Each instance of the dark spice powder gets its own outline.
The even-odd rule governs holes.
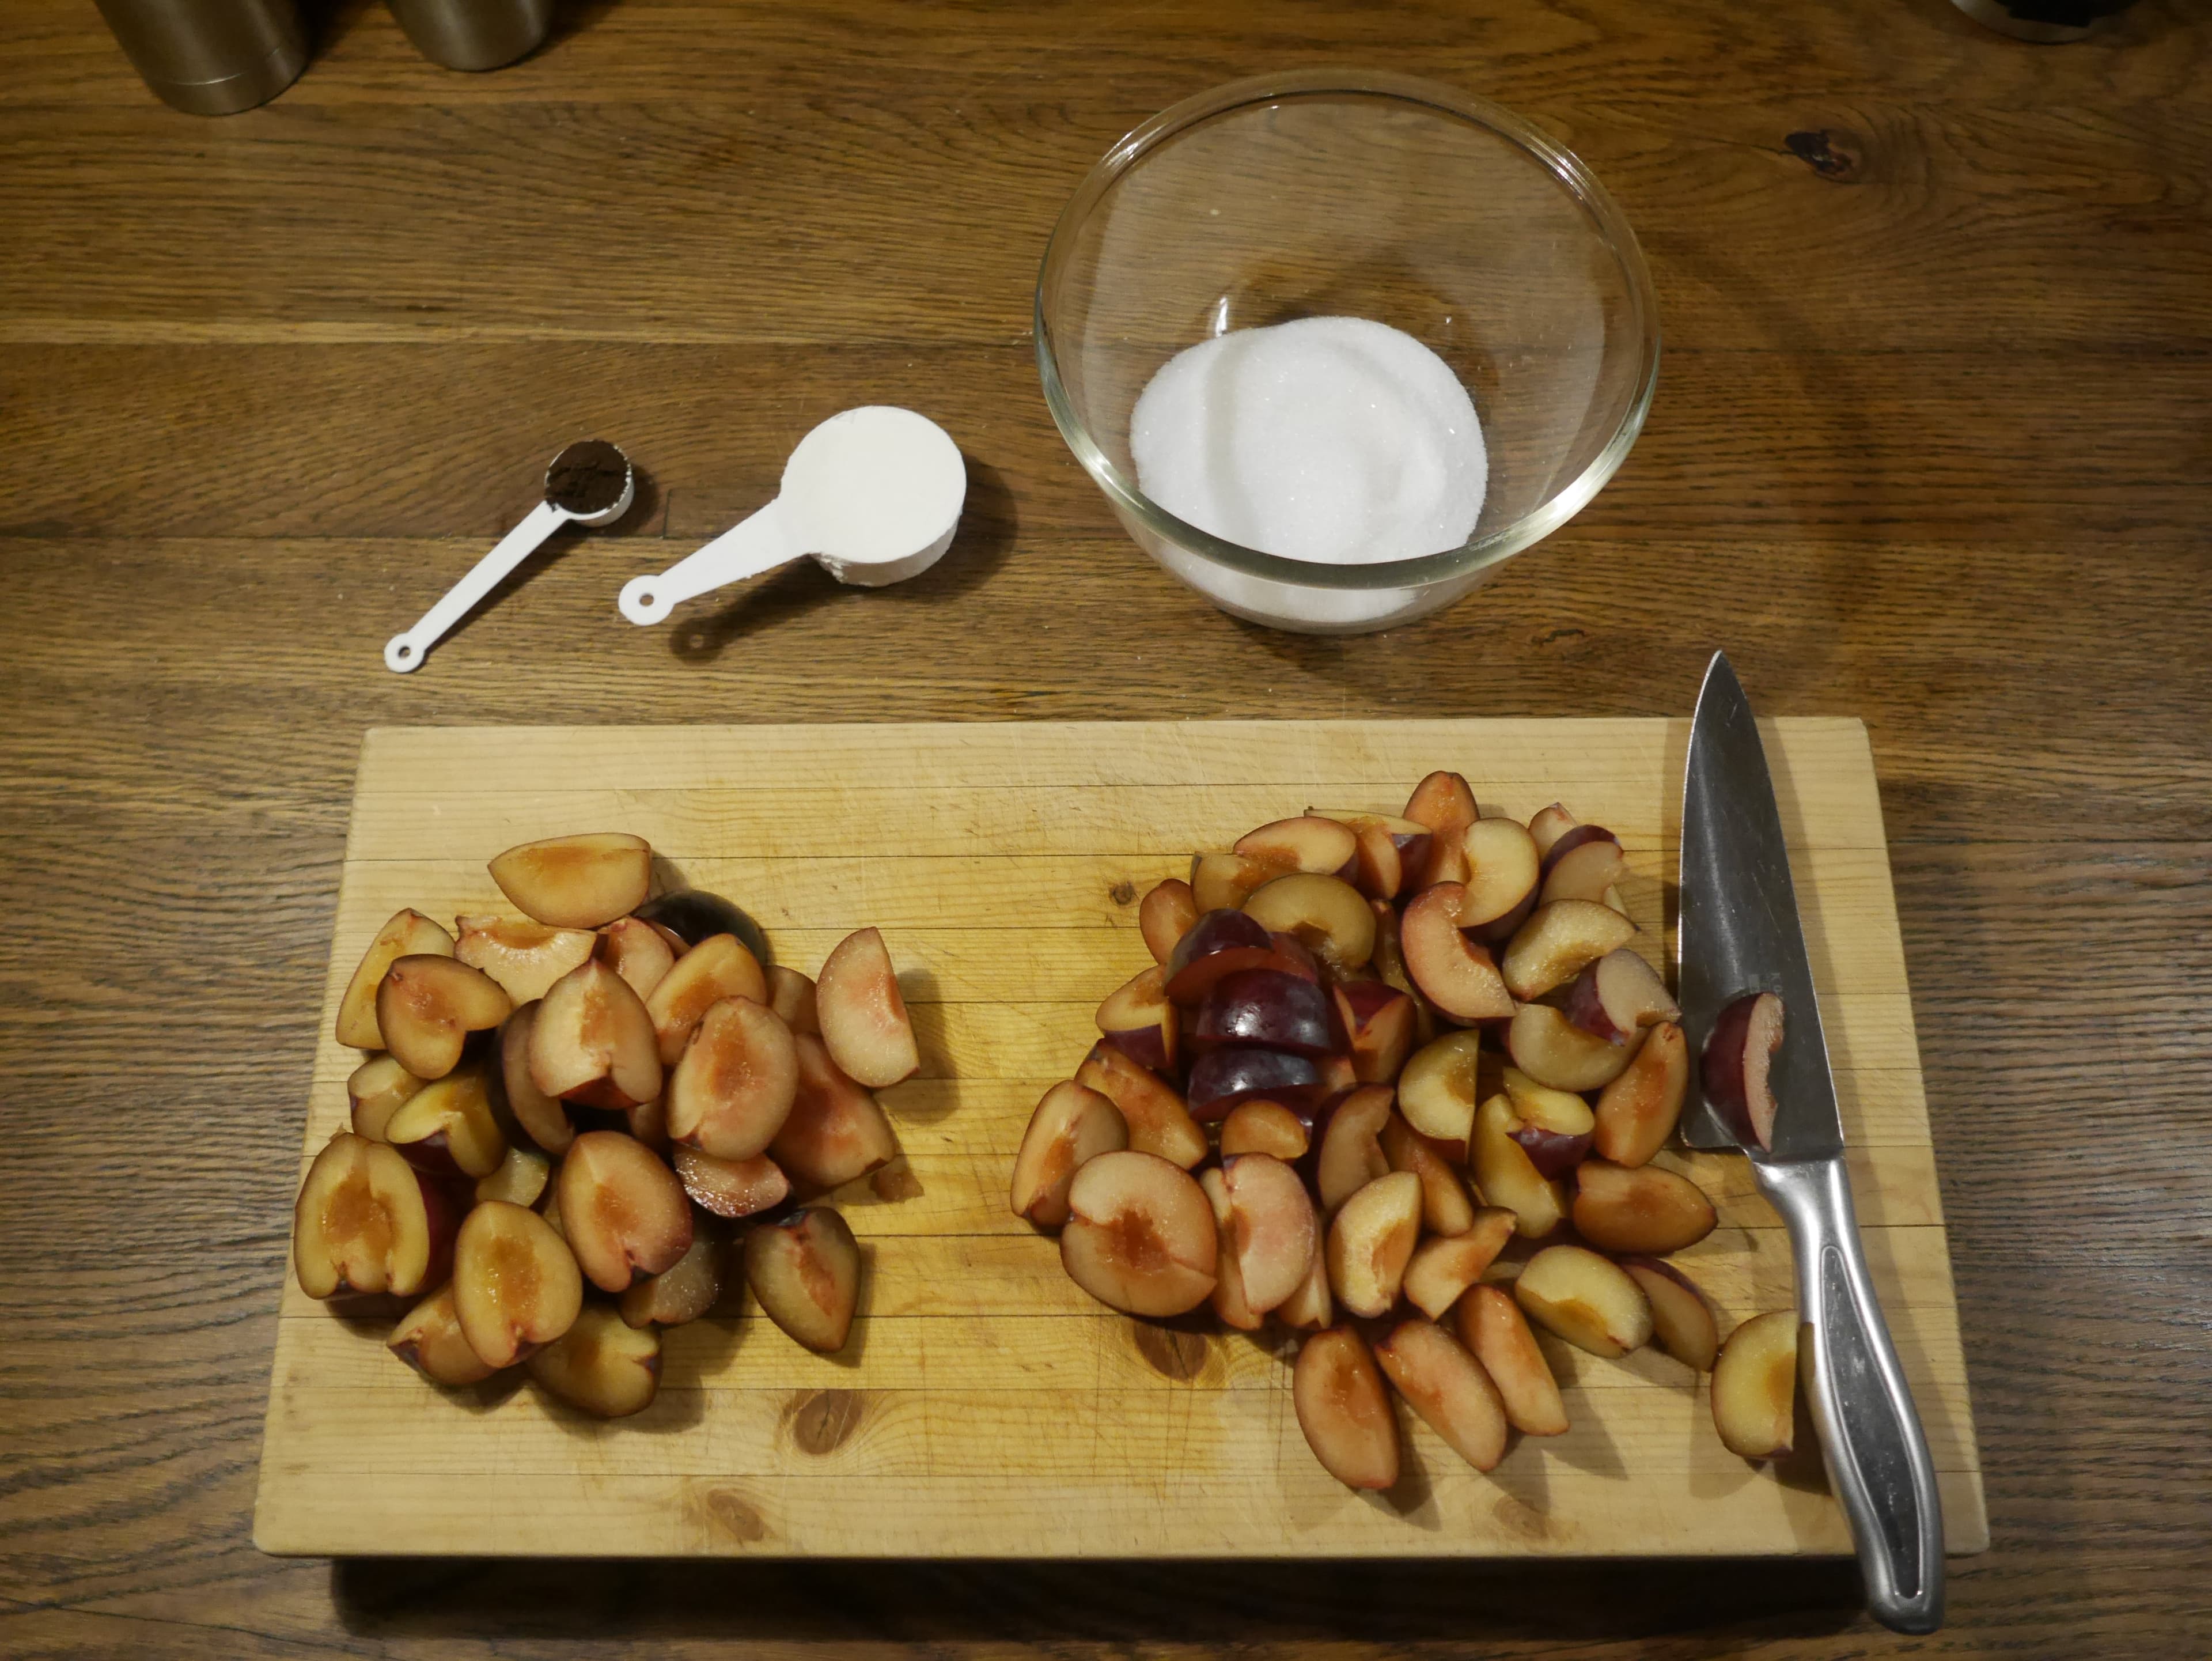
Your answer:
[[[629,465],[620,449],[606,441],[591,440],[571,444],[560,453],[547,471],[546,499],[557,508],[581,517],[606,512],[618,502],[629,476]]]

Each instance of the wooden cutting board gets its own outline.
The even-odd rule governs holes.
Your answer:
[[[255,1522],[258,1545],[284,1554],[726,1555],[959,1557],[1745,1555],[1848,1552],[1849,1533],[1812,1457],[1776,1473],[1729,1455],[1712,1430],[1705,1380],[1652,1350],[1605,1362],[1546,1338],[1574,1424],[1560,1439],[1519,1439],[1496,1471],[1475,1474],[1408,1414],[1403,1481],[1388,1495],[1354,1495],[1320,1470],[1293,1417],[1285,1337],[1153,1326],[1104,1311],[1065,1278],[1054,1244],[1007,1213],[1009,1166],[1031,1106],[1089,1048],[1097,1000],[1151,960],[1138,934],[1136,900],[1190,855],[1311,805],[1395,811],[1428,770],[1463,771],[1488,809],[1524,818],[1554,799],[1620,834],[1636,873],[1625,894],[1654,960],[1666,959],[1686,721],[386,729],[367,735],[342,878],[302,1162],[345,1120],[344,1078],[360,1058],[329,1036],[339,994],[374,929],[403,904],[439,917],[505,907],[484,861],[513,843],[583,829],[645,835],[684,881],[735,897],[767,928],[778,958],[811,973],[850,928],[878,925],[900,969],[925,1058],[921,1075],[884,1094],[905,1150],[904,1173],[837,1196],[866,1254],[862,1311],[846,1352],[828,1359],[802,1351],[744,1301],[669,1335],[659,1398],[633,1420],[598,1423],[510,1385],[441,1394],[384,1351],[381,1328],[350,1325],[284,1286]],[[1949,1549],[1980,1551],[1988,1538],[1942,1213],[1870,751],[1856,721],[1795,719],[1765,728],[1841,1096],[1865,1248],[1941,1472]],[[1793,1301],[1788,1239],[1739,1158],[1666,1154],[1716,1197],[1722,1226],[1680,1259],[1732,1323]]]

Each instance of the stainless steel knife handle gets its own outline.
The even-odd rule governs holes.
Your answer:
[[[1925,1437],[1867,1272],[1844,1160],[1832,1157],[1797,1160],[1753,1159],[1761,1188],[1785,1220],[1794,1250],[1800,1315],[1800,1367],[1831,1478],[1850,1519],[1872,1615],[1892,1629],[1915,1634],[1933,1633],[1943,1620],[1945,1571],[1940,1498]]]

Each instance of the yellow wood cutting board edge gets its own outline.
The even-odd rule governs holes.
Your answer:
[[[836,1196],[867,1256],[861,1314],[842,1355],[804,1352],[743,1300],[668,1336],[659,1398],[637,1418],[604,1424],[512,1386],[441,1393],[384,1351],[381,1329],[353,1326],[284,1287],[257,1501],[256,1543],[289,1555],[1276,1557],[1846,1554],[1849,1530],[1812,1457],[1778,1472],[1729,1456],[1714,1434],[1704,1379],[1653,1351],[1607,1363],[1546,1338],[1575,1427],[1563,1438],[1520,1439],[1493,1473],[1474,1473],[1407,1413],[1404,1480],[1388,1495],[1353,1494],[1320,1470],[1291,1414],[1285,1335],[1161,1328],[1105,1311],[1065,1279],[1054,1244],[1006,1213],[1009,1166],[1030,1107],[1089,1048],[1097,1000],[1146,963],[1135,902],[1153,883],[1257,824],[1315,806],[1399,811],[1414,781],[1436,767],[1464,772],[1488,810],[1525,818],[1554,799],[1621,835],[1636,873],[1625,894],[1652,959],[1665,962],[1686,721],[1474,721],[373,729],[363,742],[304,1141],[308,1154],[345,1120],[344,1077],[360,1058],[330,1036],[338,996],[373,931],[394,911],[507,910],[484,861],[518,841],[610,828],[646,836],[678,879],[734,897],[764,925],[780,958],[811,973],[844,932],[879,926],[899,967],[925,1059],[921,1075],[884,1093],[915,1193],[890,1201],[865,1181]],[[1861,722],[1809,718],[1764,724],[1837,1074],[1868,1256],[1930,1439],[1953,1553],[1985,1549],[1988,1526],[1872,757]],[[1667,1154],[1716,1196],[1722,1226],[1680,1260],[1733,1322],[1792,1302],[1788,1240],[1737,1159]]]

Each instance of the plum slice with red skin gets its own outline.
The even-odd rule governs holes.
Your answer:
[[[1678,1021],[1680,1011],[1658,972],[1641,955],[1626,947],[1613,951],[1585,968],[1571,985],[1563,1010],[1570,1023],[1615,1044],[1626,1043],[1644,1029],[1663,1021]]]
[[[795,1037],[772,1009],[747,998],[728,998],[712,1005],[693,1032],[667,1081],[665,1128],[668,1138],[727,1160],[740,1161],[765,1153],[792,1112],[798,1092],[799,1065]]]
[[[1199,911],[1190,884],[1181,879],[1165,879],[1146,892],[1139,906],[1139,931],[1157,964],[1166,964],[1178,943],[1199,919]]]
[[[757,958],[734,934],[717,934],[701,940],[681,956],[644,1001],[657,1037],[659,1056],[665,1067],[675,1065],[691,1031],[711,1006],[726,997],[738,996],[765,1003],[769,1001],[767,977]]]
[[[1656,1256],[1686,1249],[1708,1236],[1717,1223],[1711,1202],[1694,1182],[1674,1171],[1652,1165],[1631,1169],[1594,1159],[1578,1166],[1571,1218],[1577,1232],[1594,1247],[1619,1255]]]
[[[797,1062],[797,1083],[792,1109],[767,1151],[795,1185],[817,1193],[837,1188],[887,1164],[898,1154],[898,1145],[889,1120],[874,1095],[838,1068],[822,1040],[806,1033],[792,1035]]]
[[[1431,1004],[1444,1014],[1463,1023],[1505,1019],[1513,1014],[1513,999],[1488,950],[1464,933],[1459,918],[1467,891],[1461,885],[1446,883],[1424,889],[1407,906],[1401,924],[1401,946],[1407,970]]]
[[[627,1323],[613,1309],[595,1304],[582,1310],[566,1333],[527,1357],[526,1367],[534,1382],[562,1401],[600,1418],[623,1418],[645,1410],[656,1396],[661,1367],[661,1341],[657,1328]]]
[[[1473,1226],[1476,1208],[1452,1160],[1443,1146],[1420,1135],[1395,1112],[1386,1122],[1378,1141],[1393,1171],[1411,1172],[1419,1179],[1422,1189],[1422,1222],[1426,1232],[1442,1237],[1455,1236]]]
[[[1455,1151],[1463,1164],[1470,1143],[1477,1101],[1480,1047],[1479,1033],[1470,1031],[1446,1034],[1419,1049],[1407,1060],[1397,1078],[1398,1107],[1413,1129]]]
[[[1459,926],[1470,930],[1498,922],[1527,906],[1540,885],[1540,856],[1526,827],[1505,817],[1475,819],[1462,835],[1468,872],[1458,910]]]
[[[1399,1323],[1375,1346],[1375,1358],[1398,1392],[1440,1438],[1476,1470],[1487,1472],[1503,1458],[1510,1431],[1502,1397],[1481,1364],[1450,1334],[1430,1319],[1408,1319]]]
[[[554,982],[592,955],[599,938],[591,931],[560,928],[529,921],[486,915],[458,916],[454,958],[489,975],[519,1004],[541,998]]]
[[[1155,964],[1109,995],[1097,1011],[1096,1022],[1104,1041],[1122,1051],[1140,1066],[1164,1073],[1174,1070],[1179,1055],[1180,1015],[1166,992],[1166,970]]]
[[[497,1026],[512,1012],[513,1001],[495,981],[449,955],[415,954],[394,958],[376,989],[376,1021],[386,1048],[410,1073],[428,1081],[441,1078],[459,1063],[469,1033]]]
[[[1013,1213],[1040,1226],[1055,1227],[1066,1223],[1069,1214],[1068,1193],[1077,1171],[1092,1157],[1128,1147],[1131,1140],[1127,1123],[1110,1098],[1073,1080],[1051,1086],[1034,1110],[1015,1159],[1008,1202]]]
[[[1264,968],[1241,970],[1220,978],[1207,994],[1191,1029],[1195,1045],[1259,1047],[1317,1058],[1340,1050],[1330,995],[1316,983],[1279,969]]]
[[[557,981],[538,1006],[529,1029],[528,1071],[540,1092],[585,1106],[623,1110],[658,1099],[663,1088],[664,1066],[647,1006],[612,968],[595,959],[584,963]]]
[[[574,1128],[565,1103],[539,1088],[530,1073],[529,1058],[532,1032],[540,1004],[534,1001],[520,1006],[501,1025],[499,1036],[500,1062],[506,1103],[514,1121],[535,1145],[548,1153],[558,1156],[574,1141]]]
[[[647,901],[650,888],[652,851],[646,839],[625,833],[603,832],[547,838],[508,849],[489,861],[489,873],[507,898],[534,921],[556,928],[592,930],[637,909]]]
[[[1266,927],[1237,910],[1218,909],[1203,914],[1179,940],[1168,961],[1165,989],[1172,1001],[1184,1006],[1198,1005],[1220,978],[1241,970],[1274,966],[1275,949]]]
[[[1556,802],[1539,811],[1528,820],[1528,827],[1541,855],[1548,860],[1553,850],[1565,834],[1577,826],[1579,822],[1563,804]]]
[[[1428,775],[1416,786],[1407,803],[1403,818],[1427,827],[1432,832],[1428,860],[1412,886],[1425,887],[1444,882],[1464,882],[1467,873],[1464,839],[1466,830],[1480,817],[1478,804],[1465,778],[1457,773],[1439,770]]]
[[[1406,1299],[1433,1319],[1441,1320],[1483,1275],[1515,1234],[1515,1214],[1503,1207],[1479,1208],[1468,1231],[1455,1236],[1429,1238],[1419,1243],[1407,1265],[1401,1288]]]
[[[1265,1315],[1251,1307],[1245,1294],[1240,1267],[1231,1249],[1231,1211],[1225,1182],[1220,1167],[1209,1166],[1197,1173],[1200,1185],[1214,1215],[1217,1231],[1216,1281],[1208,1299],[1214,1313],[1227,1326],[1243,1331],[1256,1331],[1265,1324]]]
[[[491,1377],[495,1369],[481,1359],[469,1345],[459,1327],[450,1283],[411,1308],[389,1335],[386,1345],[393,1354],[432,1382],[448,1386],[465,1386]]]
[[[746,1279],[762,1308],[785,1333],[805,1348],[827,1354],[843,1348],[857,1307],[861,1263],[859,1244],[842,1215],[828,1207],[809,1207],[772,1220],[756,1223],[747,1232],[743,1252]]]
[[[392,963],[402,957],[423,955],[453,956],[457,946],[452,935],[431,919],[410,909],[404,909],[387,920],[371,941],[343,995],[335,1029],[338,1043],[367,1050],[382,1050],[387,1046],[378,1025],[376,1002],[380,985]]]
[[[1328,1289],[1325,1252],[1316,1251],[1307,1275],[1296,1292],[1273,1311],[1276,1319],[1291,1330],[1315,1331],[1329,1326],[1334,1317],[1334,1302]]]
[[[412,1166],[394,1148],[342,1131],[319,1153],[302,1183],[295,1205],[293,1251],[295,1276],[303,1293],[316,1299],[345,1299],[368,1293],[415,1298],[444,1279],[459,1216],[446,1189]]]
[[[595,1131],[579,1135],[563,1159],[556,1181],[562,1230],[578,1265],[597,1287],[621,1293],[639,1280],[667,1270],[690,1249],[693,1236],[691,1211],[684,1188],[672,1169],[651,1149],[621,1132]]]
[[[641,999],[647,998],[672,967],[678,953],[661,928],[635,916],[623,916],[599,930],[594,952],[620,974]]]
[[[633,1328],[678,1326],[702,1317],[717,1304],[721,1293],[723,1243],[717,1234],[695,1222],[693,1243],[678,1262],[658,1275],[635,1283],[621,1296],[618,1307],[623,1322]]]
[[[1579,1095],[1543,1086],[1518,1068],[1508,1067],[1502,1074],[1505,1091],[1519,1123],[1508,1133],[1521,1145],[1540,1175],[1549,1178],[1564,1176],[1577,1167],[1589,1154],[1594,1141],[1595,1118],[1588,1103]]]
[[[1245,859],[1278,865],[1285,872],[1347,877],[1358,868],[1358,837],[1352,828],[1334,819],[1310,814],[1264,824],[1238,839],[1231,851]]]
[[[1595,1151],[1601,1157],[1626,1167],[1646,1164],[1673,1133],[1685,1099],[1689,1070],[1686,1040],[1680,1025],[1663,1021],[1650,1029],[1626,1068],[1603,1088],[1595,1110]]]
[[[1410,888],[1425,868],[1431,834],[1427,827],[1407,818],[1355,811],[1310,808],[1308,814],[1336,820],[1351,828],[1358,840],[1356,867],[1349,879],[1370,899],[1392,900]]]
[[[1364,1184],[1390,1171],[1390,1165],[1380,1145],[1380,1135],[1392,1112],[1393,1093],[1387,1085],[1358,1088],[1337,1104],[1321,1128],[1313,1158],[1313,1183],[1323,1217],[1328,1217]]]
[[[1311,1129],[1308,1119],[1279,1103],[1261,1098],[1245,1101],[1231,1110],[1220,1126],[1219,1147],[1224,1159],[1241,1153],[1264,1153],[1293,1164],[1304,1157],[1311,1144]]]
[[[1248,1099],[1266,1098],[1310,1109],[1319,1105],[1329,1092],[1322,1068],[1310,1056],[1254,1047],[1223,1047],[1201,1055],[1192,1066],[1188,1083],[1189,1112],[1200,1123],[1222,1120],[1238,1104]]]
[[[536,1149],[511,1144],[498,1167],[476,1182],[472,1193],[475,1202],[498,1200],[528,1207],[536,1207],[550,1185],[553,1169],[550,1157]]]
[[[411,1164],[434,1177],[479,1179],[496,1171],[508,1150],[494,1110],[488,1070],[473,1062],[427,1085],[393,1113],[385,1126],[385,1139]]]
[[[1194,903],[1202,915],[1216,910],[1241,908],[1250,894],[1269,879],[1285,873],[1292,867],[1279,859],[1251,857],[1233,853],[1205,853],[1193,857],[1189,878]]]
[[[1799,1322],[1795,1310],[1770,1312],[1748,1318],[1732,1332],[1713,1365],[1711,1389],[1711,1410],[1721,1440],[1733,1453],[1751,1460],[1776,1459],[1793,1451]]]
[[[817,1016],[830,1056],[850,1078],[872,1089],[887,1088],[913,1075],[920,1068],[919,1050],[889,952],[878,929],[866,927],[848,936],[833,949],[816,978]]]
[[[1653,1256],[1623,1258],[1622,1266],[1646,1294],[1653,1315],[1654,1341],[1658,1348],[1698,1372],[1710,1372],[1714,1366],[1718,1348],[1717,1328],[1711,1308],[1700,1290],[1674,1265]]]
[[[1418,1007],[1413,996],[1377,978],[1340,983],[1332,990],[1339,1021],[1348,1040],[1356,1079],[1362,1083],[1389,1083],[1397,1078],[1413,1049],[1418,1029]]]
[[[1772,1129],[1779,1105],[1771,1086],[1770,1068],[1784,1037],[1784,1007],[1780,996],[1769,991],[1736,999],[1720,1012],[1707,1038],[1702,1058],[1702,1082],[1705,1098],[1737,1140],[1771,1151]]]
[[[454,1248],[453,1288],[456,1317],[463,1335],[484,1364],[496,1369],[514,1364],[568,1331],[582,1308],[582,1281],[571,1248],[542,1216],[523,1207],[496,1200],[475,1206],[461,1226]]]
[[[1249,1153],[1227,1157],[1218,1171],[1226,1201],[1226,1221],[1221,1234],[1224,1255],[1234,1262],[1248,1307],[1255,1314],[1265,1315],[1291,1298],[1306,1280],[1322,1241],[1318,1219],[1307,1188],[1291,1165],[1266,1153]]]
[[[769,1005],[793,1032],[820,1036],[817,987],[813,979],[783,964],[774,965],[765,970],[769,989]]]
[[[1331,1289],[1339,1302],[1353,1314],[1371,1318],[1386,1315],[1398,1297],[1406,1269],[1420,1235],[1424,1196],[1419,1177],[1408,1171],[1395,1171],[1370,1181],[1345,1201],[1330,1220],[1325,1243]]]
[[[1302,1430],[1317,1459],[1334,1478],[1355,1489],[1385,1490],[1395,1485],[1399,1473],[1399,1437],[1396,1421],[1382,1376],[1364,1342],[1351,1326],[1336,1326],[1312,1334],[1302,1343],[1293,1371],[1293,1406]]]
[[[1507,1208],[1515,1213],[1516,1231],[1522,1238],[1539,1238],[1553,1232],[1565,1218],[1568,1202],[1564,1185],[1559,1179],[1545,1177],[1512,1134],[1522,1123],[1506,1093],[1499,1092],[1485,1100],[1476,1115],[1470,1160],[1474,1183],[1488,1204]]]
[[[426,1081],[411,1075],[395,1058],[386,1054],[372,1057],[349,1074],[347,1082],[350,1123],[354,1133],[374,1141],[386,1141],[385,1128],[399,1106],[424,1087]]]
[[[677,1146],[672,1152],[672,1166],[690,1200],[702,1209],[724,1219],[739,1219],[770,1211],[781,1205],[790,1194],[790,1180],[773,1159],[765,1155],[737,1161],[720,1159],[690,1147]]]
[[[1244,913],[1272,932],[1291,934],[1308,947],[1338,977],[1346,978],[1371,961],[1376,923],[1365,896],[1339,877],[1308,873],[1296,873],[1273,879],[1253,891],[1243,905]]]
[[[1455,1323],[1462,1342],[1480,1360],[1498,1390],[1510,1424],[1523,1434],[1543,1437],[1563,1434],[1571,1427],[1558,1384],[1522,1311],[1508,1289],[1480,1283],[1469,1287],[1456,1306]]]
[[[1094,1046],[1077,1071],[1076,1082],[1105,1095],[1115,1104],[1127,1123],[1130,1148],[1158,1155],[1185,1169],[1197,1165],[1207,1154],[1207,1138],[1192,1116],[1182,1095],[1155,1074],[1136,1063],[1119,1050],[1102,1043]]]
[[[1546,1247],[1528,1261],[1514,1285],[1515,1298],[1528,1317],[1565,1341],[1603,1358],[1614,1359],[1648,1342],[1654,1330],[1650,1304],[1636,1281],[1613,1260],[1580,1245],[1562,1244]]]
[[[1500,966],[1504,984],[1514,998],[1526,1002],[1571,981],[1587,965],[1624,945],[1637,933],[1634,924],[1618,912],[1600,903],[1575,899],[1563,899],[1539,904],[1507,945]]]
[[[1100,1153],[1079,1167],[1069,1190],[1070,1215],[1059,1240],[1063,1267],[1079,1287],[1107,1305],[1135,1315],[1162,1317],[1182,1314],[1209,1299],[1217,1281],[1218,1227],[1212,1208],[1199,1183],[1180,1166],[1151,1153],[1126,1150]]]
[[[1539,904],[1566,899],[1604,903],[1606,893],[1629,873],[1622,848],[1610,833],[1592,826],[1578,826],[1562,837],[1545,861]]]
[[[1631,1065],[1640,1046],[1629,1041],[1617,1045],[1572,1025],[1560,1011],[1547,1004],[1530,1003],[1517,1008],[1506,1031],[1506,1048],[1516,1068],[1546,1086],[1571,1092],[1598,1090],[1610,1083]]]

